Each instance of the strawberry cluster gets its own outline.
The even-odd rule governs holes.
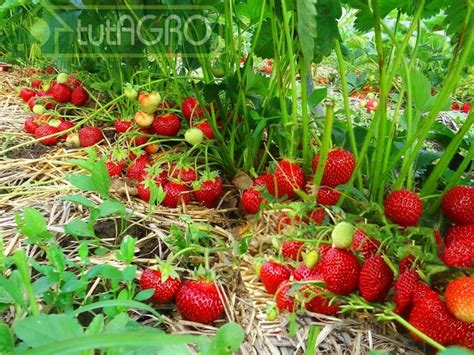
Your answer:
[[[151,289],[155,290],[150,300],[157,305],[166,304],[174,302],[183,319],[194,322],[205,324],[209,324],[218,319],[224,314],[224,308],[220,292],[212,278],[213,277],[198,277],[195,279],[188,279],[183,282],[180,281],[179,276],[175,271],[166,265],[165,272],[155,269],[148,269],[144,270],[140,278],[140,287],[144,290]]]
[[[307,185],[312,183],[313,178],[306,179],[304,171],[297,163],[286,160],[281,160],[277,164],[273,173],[267,172],[257,177],[253,183],[253,187],[243,192],[241,199],[242,206],[246,214],[255,214],[268,202],[261,194],[265,191],[275,197],[290,200],[297,197],[297,191],[305,191]],[[346,184],[351,178],[355,167],[355,160],[353,154],[342,148],[335,148],[329,152],[323,171],[321,185],[316,190],[317,197],[316,200],[319,205],[330,206],[336,205],[340,197],[340,193],[335,187]],[[320,156],[319,152],[313,157],[312,164],[313,173],[317,174]]]
[[[64,72],[57,76],[55,81],[47,83],[40,79],[32,79],[29,86],[21,89],[19,95],[34,114],[25,120],[24,127],[25,132],[33,135],[41,143],[45,145],[56,145],[57,143],[65,141],[75,146],[89,147],[99,142],[104,138],[101,129],[95,127],[85,126],[81,128],[75,133],[71,131],[77,126],[73,122],[65,119],[56,113],[58,111],[49,111],[57,108],[61,104],[66,104],[70,102],[77,107],[85,105],[89,100],[89,94],[82,84],[82,82],[73,76],[67,76]]]

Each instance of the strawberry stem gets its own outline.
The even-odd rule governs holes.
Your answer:
[[[411,332],[417,336],[428,344],[440,351],[444,351],[446,348],[416,328],[414,327],[408,322],[400,316],[392,312],[390,312],[390,316],[395,320],[398,322]]]

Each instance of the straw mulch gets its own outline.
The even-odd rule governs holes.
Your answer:
[[[392,324],[381,325],[368,316],[336,318],[306,313],[298,318],[299,328],[295,338],[288,335],[288,316],[282,315],[277,321],[271,322],[266,319],[266,310],[271,297],[265,293],[252,268],[253,258],[250,254],[240,259],[229,253],[220,253],[212,258],[211,262],[219,279],[218,284],[222,291],[226,317],[212,326],[206,326],[185,321],[180,318],[173,306],[164,306],[161,327],[172,333],[201,334],[213,335],[218,326],[229,321],[239,322],[246,331],[246,341],[241,348],[241,354],[300,354],[305,353],[309,326],[316,325],[322,329],[316,343],[318,352],[332,354],[366,354],[372,350],[389,351],[395,353],[421,353],[407,338],[398,336]],[[72,149],[63,145],[47,148],[38,144],[34,144],[5,152],[0,158],[0,232],[4,239],[6,254],[11,255],[18,247],[24,247],[30,257],[38,257],[39,251],[37,247],[25,244],[23,238],[16,230],[15,215],[27,207],[35,207],[46,217],[49,229],[55,233],[68,258],[78,261],[79,242],[64,234],[64,227],[71,219],[88,217],[88,211],[61,199],[65,194],[78,193],[63,177],[78,170],[66,162],[75,158],[84,158],[87,154],[81,149]],[[173,209],[155,208],[151,210],[134,196],[137,188],[125,178],[112,181],[112,196],[120,200],[133,212],[128,233],[139,239],[134,262],[144,267],[155,263],[156,258],[166,258],[169,252],[166,240],[170,226],[176,225],[186,228],[186,224],[178,218],[184,214],[191,216],[194,221],[210,223],[214,234],[218,236],[233,250],[237,250],[239,231],[247,222],[235,218],[238,192],[229,186],[218,210],[209,210],[194,205]],[[12,73],[0,73],[0,151],[33,139],[22,131],[24,119],[29,116],[15,91],[26,76],[18,69]],[[101,221],[96,231],[103,246],[112,248],[120,243],[113,232],[117,225],[113,219]],[[106,264],[123,267],[111,252],[100,257],[91,257],[92,264]],[[144,324],[153,325],[158,321],[154,316],[131,310],[130,315]],[[255,237],[263,236],[267,228],[259,227]],[[100,281],[92,282],[89,293],[93,294]],[[97,203],[101,202],[100,198],[92,194],[84,194]],[[105,153],[105,147],[98,148]]]

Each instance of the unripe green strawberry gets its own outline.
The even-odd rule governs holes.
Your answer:
[[[278,312],[274,305],[270,305],[272,306],[269,306],[266,313],[267,317],[267,320],[272,321],[276,320],[277,316],[278,316]]]
[[[334,228],[331,235],[332,239],[332,243],[333,247],[340,249],[345,249],[351,246],[353,241],[354,229],[353,225],[347,222],[339,222]]]
[[[128,99],[132,101],[136,100],[138,96],[138,92],[137,91],[132,85],[128,84],[125,88],[124,90],[124,94]]]
[[[42,115],[46,110],[44,106],[39,104],[35,104],[37,105],[34,105],[32,110],[33,112],[33,113]]]
[[[303,260],[304,264],[308,269],[312,269],[317,263],[319,259],[319,255],[316,250],[312,250],[307,253],[303,254]]]
[[[57,75],[57,80],[56,78],[57,83],[62,84],[66,84],[68,80],[68,75],[65,73],[61,73]]]
[[[197,128],[189,128],[185,133],[184,137],[185,137],[186,142],[193,146],[199,144],[203,141],[204,137],[204,135],[202,131]]]

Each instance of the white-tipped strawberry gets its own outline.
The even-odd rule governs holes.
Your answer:
[[[150,94],[146,93],[140,93],[138,97],[139,102],[142,107],[142,110],[146,113],[152,114],[156,111],[161,100],[161,97],[159,93],[155,92],[154,92]]]
[[[139,125],[141,127],[148,127],[153,123],[154,117],[153,115],[145,112],[139,111],[135,114],[135,115],[134,119],[138,126]]]
[[[66,139],[66,143],[71,146],[74,147],[80,147],[80,142],[79,137],[77,133],[69,133]]]

